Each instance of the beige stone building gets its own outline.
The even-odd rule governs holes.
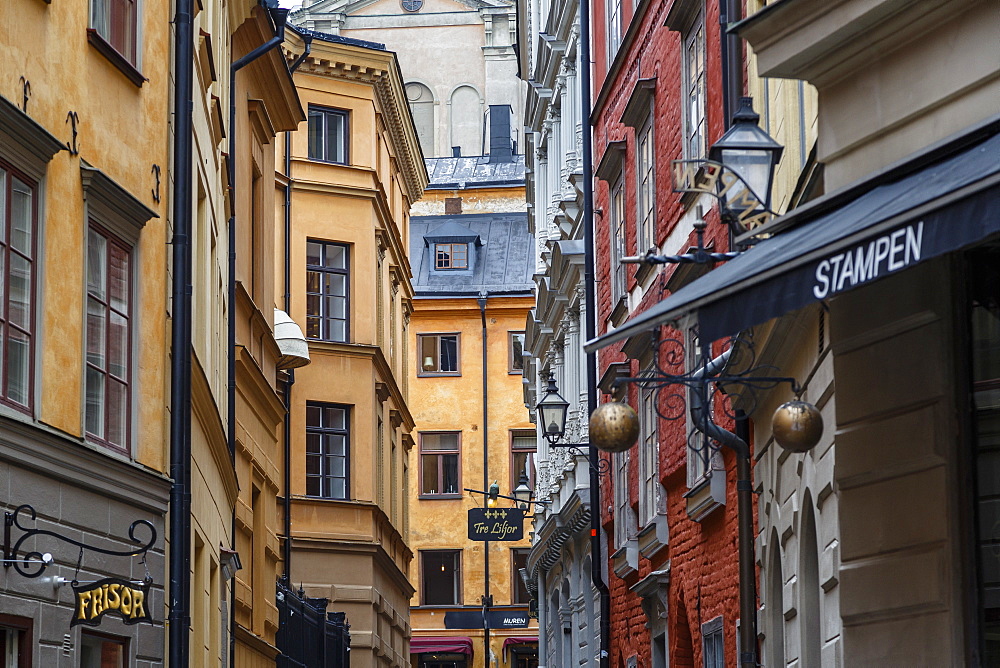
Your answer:
[[[351,626],[351,666],[406,666],[409,660],[410,549],[407,544],[407,483],[414,422],[409,409],[407,370],[412,361],[408,331],[413,299],[408,259],[410,205],[420,197],[428,182],[395,55],[380,46],[336,36],[302,31],[290,36],[290,58],[303,53],[303,39],[311,42],[309,54],[294,73],[296,89],[309,120],[290,136],[288,181],[290,185],[290,235],[278,228],[276,247],[287,249],[291,317],[304,325],[312,364],[295,373],[290,402],[291,583],[311,596],[329,599],[330,609],[345,612]],[[286,270],[280,254],[278,268]]]

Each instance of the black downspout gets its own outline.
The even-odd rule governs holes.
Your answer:
[[[187,668],[189,661],[190,597],[190,511],[191,501],[190,478],[191,438],[191,264],[190,233],[192,224],[193,92],[193,49],[192,0],[177,0],[175,19],[174,71],[175,75],[173,157],[175,174],[173,190],[171,376],[171,428],[170,475],[172,479],[169,512],[169,549],[170,607],[168,619],[168,660],[171,666]]]
[[[591,113],[591,73],[589,0],[583,0],[579,5],[580,16],[581,100],[584,127],[582,135],[583,191],[583,220],[585,255],[584,274],[586,317],[586,340],[596,339],[596,313],[593,207],[593,173],[590,117]],[[590,471],[590,492],[592,569],[591,578],[600,596],[600,652],[598,657],[600,668],[609,668],[610,611],[610,594],[603,577],[604,555],[602,540],[599,463],[599,451],[594,447],[589,448]],[[591,352],[586,355],[586,368],[588,415],[593,413],[597,406],[597,380],[596,353]]]
[[[487,291],[481,291],[477,300],[480,309],[482,326],[481,334],[482,354],[483,430],[483,487],[485,491],[490,489],[488,466],[488,387],[487,364],[488,360],[486,308],[488,296]],[[492,606],[490,590],[490,566],[489,553],[490,541],[484,541],[484,588],[483,611],[484,649],[484,666],[489,666],[490,650],[490,635],[489,612]]]
[[[291,490],[290,472],[291,462],[291,413],[292,386],[295,381],[294,370],[288,370],[284,391],[284,399],[285,413],[283,429],[284,449],[283,503],[284,513],[283,579],[290,588],[291,580],[291,545],[292,541],[291,528],[291,504],[290,500]],[[284,191],[284,284],[283,309],[286,313],[290,313],[291,303],[290,241],[291,227],[291,194],[292,190],[291,167],[291,132],[287,130],[284,134],[284,172],[286,180]],[[304,36],[304,51],[288,68],[292,75],[311,52],[311,35]]]
[[[741,12],[739,0],[719,0],[720,20],[720,45],[722,65],[723,107],[724,128],[728,129],[732,123],[732,117],[743,94],[743,83],[742,50],[739,35],[728,32],[728,27],[740,20]]]
[[[235,366],[236,344],[236,311],[235,296],[236,274],[236,205],[236,75],[238,71],[282,43],[289,9],[268,7],[268,11],[277,31],[273,38],[232,63],[230,67],[229,153],[227,162],[229,186],[230,215],[228,228],[229,262],[228,272],[227,373],[227,443],[231,459],[235,466],[236,440],[236,377]],[[235,668],[235,585],[230,590],[230,648],[230,666]],[[236,519],[234,514],[231,523],[231,543],[234,550],[236,545]]]
[[[753,511],[753,491],[751,462],[749,449],[750,435],[749,417],[741,410],[736,410],[735,434],[746,446],[746,451],[736,453],[737,475],[740,603],[741,627],[740,668],[755,668],[757,664],[757,630],[756,621],[757,601]]]

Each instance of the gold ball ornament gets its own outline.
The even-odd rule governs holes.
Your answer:
[[[629,449],[637,440],[639,433],[639,420],[636,411],[630,406],[622,402],[615,401],[600,404],[591,415],[589,422],[589,438],[592,445],[605,452],[623,452]]]
[[[783,448],[792,452],[801,453],[807,452],[817,445],[823,433],[823,420],[820,412],[813,404],[798,400],[786,402],[777,408],[772,419],[772,432],[777,443]]]

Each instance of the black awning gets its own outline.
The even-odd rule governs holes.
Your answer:
[[[761,242],[732,261],[717,268],[625,323],[622,327],[584,344],[589,353],[697,311],[701,336],[715,340],[904,269],[918,262],[966,247],[1000,232],[1000,135],[995,135],[932,165],[870,189],[844,205]]]

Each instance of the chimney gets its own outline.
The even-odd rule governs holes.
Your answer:
[[[513,161],[511,129],[511,121],[512,111],[510,105],[489,105],[489,163],[507,163]]]
[[[461,154],[461,146],[453,146],[452,149],[452,157],[459,158],[457,157],[462,157]]]

